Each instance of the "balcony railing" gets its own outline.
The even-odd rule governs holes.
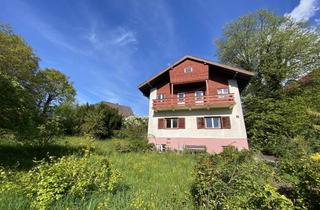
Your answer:
[[[178,96],[161,99],[154,99],[153,102],[153,108],[155,111],[166,110],[173,110],[194,109],[216,108],[232,108],[235,103],[233,94],[224,94],[222,95],[217,95],[195,96],[188,96],[181,98],[176,97]]]

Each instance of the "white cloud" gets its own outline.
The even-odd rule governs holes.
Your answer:
[[[287,13],[284,15],[292,17],[294,20],[299,21],[307,21],[316,14],[316,12],[320,9],[319,4],[319,0],[300,0],[299,4],[289,13]]]
[[[132,43],[136,43],[137,41],[137,40],[134,33],[132,31],[128,31],[122,28],[120,28],[119,32],[118,37],[117,37],[113,40],[112,41],[114,44],[121,45],[121,46],[126,45]]]
[[[128,47],[131,45],[137,45],[138,41],[135,32],[124,27],[119,27],[111,29],[105,30],[97,29],[97,27],[93,26],[91,30],[86,36],[86,40],[90,42],[90,43],[94,48],[99,49],[109,50],[115,47]]]

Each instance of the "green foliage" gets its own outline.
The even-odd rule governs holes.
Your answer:
[[[119,115],[117,110],[110,108],[108,105],[101,103],[95,105],[85,113],[84,120],[83,124],[81,125],[81,129],[84,134],[87,134],[95,138],[101,139],[110,138],[112,135],[114,130],[117,130],[121,128],[122,120],[122,116]]]
[[[57,138],[62,135],[62,131],[60,119],[56,117],[52,117],[52,118],[47,119],[44,123],[39,125],[37,128],[37,134],[34,138],[35,142],[33,143],[40,146],[45,146],[53,142],[55,138]]]
[[[22,38],[12,33],[11,29],[0,24],[0,101],[0,129],[5,130],[9,132],[18,133],[29,130],[36,124],[38,111],[36,107],[34,92],[36,88],[36,76],[39,72],[38,67],[38,60],[31,47],[26,44]]]
[[[131,117],[124,118],[123,123],[121,130],[117,131],[115,134],[116,137],[121,138],[132,138],[130,139],[146,138],[147,136],[147,118],[143,118],[134,116],[129,116]]]
[[[22,38],[12,32],[11,29],[0,24],[0,115],[0,133],[14,134],[19,141],[33,142],[42,145],[51,142],[54,135],[59,133],[58,119],[51,117],[53,107],[68,99],[72,99],[75,94],[74,88],[65,75],[57,70],[51,69],[45,69],[40,71],[38,64],[38,59],[30,46],[28,46]]]
[[[47,116],[49,114],[53,112],[52,108],[57,105],[62,103],[65,101],[73,101],[76,92],[71,82],[69,82],[67,77],[61,72],[55,69],[47,68],[39,72],[38,77],[39,84],[38,87],[38,98],[37,105],[41,110],[43,115]]]
[[[118,140],[115,144],[115,150],[121,153],[134,152],[145,152],[154,150],[154,145],[149,143],[148,143],[147,139],[143,138],[137,139],[124,139]]]
[[[122,177],[120,182],[112,192],[95,190],[84,197],[69,194],[65,194],[61,199],[52,202],[47,209],[86,209],[90,210],[103,209],[122,209],[126,210],[139,209],[194,209],[191,199],[189,197],[189,189],[193,178],[192,169],[196,162],[196,156],[173,153],[157,153],[153,152],[139,153],[115,153],[113,145],[115,140],[110,140],[106,141],[93,141],[94,149],[90,155],[106,158],[110,161],[113,170],[119,171]],[[25,195],[21,190],[30,183],[21,178],[29,172],[24,170],[19,172],[15,171],[10,175],[12,182],[18,189],[10,187],[8,191],[0,192],[0,209],[13,209],[17,210],[28,209],[35,209],[30,207],[30,203],[36,199],[36,192],[32,198]],[[83,144],[87,142],[83,137],[67,137],[45,148],[42,149],[43,153],[49,152],[57,156],[71,156],[70,152],[76,152],[81,149]],[[11,153],[3,154],[5,150],[0,150],[0,161],[2,165],[6,160],[7,155],[15,156]],[[31,168],[23,165],[27,163],[17,159],[20,163],[17,169],[24,168]],[[33,159],[32,155],[37,153],[29,151],[30,156],[22,156],[21,159]],[[16,155],[23,154],[27,149],[22,149]],[[98,167],[99,159],[91,163]],[[84,164],[79,165],[79,159],[73,163],[79,167]],[[4,147],[3,139],[0,143],[0,149]],[[43,156],[34,156],[34,158],[40,158]],[[8,168],[3,170],[9,172]],[[53,164],[57,161],[53,159]],[[32,171],[36,170],[33,167]]]
[[[80,135],[81,133],[81,125],[83,122],[83,117],[86,112],[87,111],[82,109],[88,106],[87,105],[83,105],[81,106],[69,101],[65,101],[67,102],[60,104],[62,105],[57,106],[54,112],[54,116],[58,116],[61,120],[61,124],[63,129],[63,133],[66,135]]]
[[[266,153],[281,155],[280,149],[286,149],[282,147],[290,144],[290,143],[294,137],[299,135],[308,136],[315,135],[314,131],[311,126],[310,118],[307,113],[305,101],[302,97],[287,98],[275,100],[271,98],[249,97],[245,99],[246,107],[249,111],[245,113],[245,118],[250,144],[254,148],[259,149]]]
[[[111,169],[110,164],[107,158],[100,156],[87,154],[83,157],[78,157],[74,155],[70,156],[65,156],[59,159],[51,158],[51,162],[40,161],[38,165],[26,174],[20,177],[16,177],[16,182],[6,182],[6,185],[1,185],[2,191],[10,191],[18,188],[20,192],[27,195],[31,200],[32,198],[31,206],[41,209],[45,209],[50,206],[53,202],[60,200],[66,196],[74,196],[82,199],[93,193],[98,193],[113,192],[120,180],[120,174],[116,171]]]
[[[281,160],[279,165],[280,171],[281,176],[285,177],[284,179],[288,185],[287,189],[282,189],[287,195],[294,203],[297,208],[316,209],[320,209],[320,202],[319,204],[320,196],[320,156],[318,152],[310,156],[306,155],[301,155],[294,158],[288,158]]]
[[[254,158],[252,152],[245,151],[237,152],[233,148],[229,148],[219,155],[204,156],[196,166],[195,172],[196,176],[192,190],[192,194],[196,204],[199,208],[214,209],[293,209],[293,204],[288,198],[278,193],[274,183],[273,171],[272,168],[261,161]]]
[[[249,86],[248,93],[255,96],[271,97],[277,97],[282,91],[282,85],[285,81],[296,78],[303,73],[319,68],[320,62],[320,42],[318,30],[313,30],[305,23],[295,21],[286,16],[278,16],[266,10],[258,10],[257,12],[240,17],[239,19],[227,25],[224,30],[224,36],[217,41],[218,53],[221,62],[241,67],[256,73]]]

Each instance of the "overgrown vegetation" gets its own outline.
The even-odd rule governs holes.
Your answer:
[[[64,156],[56,160],[52,156],[49,162],[43,160],[38,163],[36,167],[24,174],[11,175],[4,171],[3,174],[3,179],[7,179],[11,180],[2,181],[0,191],[1,193],[8,192],[24,195],[31,200],[31,207],[41,209],[45,209],[53,203],[60,200],[66,196],[71,196],[83,199],[87,196],[93,193],[102,193],[114,191],[116,186],[119,182],[120,174],[116,171],[111,169],[110,164],[107,158],[102,156],[86,154],[82,157],[78,157],[74,155],[68,156]]]
[[[266,10],[260,10],[255,13],[244,16],[234,22],[227,25],[224,31],[224,36],[217,41],[219,57],[222,62],[249,70],[255,73],[247,88],[243,93],[244,98],[245,118],[248,136],[251,147],[260,150],[265,153],[281,156],[291,152],[287,147],[293,144],[296,137],[304,138],[306,145],[315,152],[319,149],[319,141],[320,137],[312,121],[308,109],[316,112],[320,111],[319,103],[320,97],[320,66],[319,59],[320,53],[319,32],[318,28],[311,29],[307,23],[297,22],[288,17],[278,16]]]
[[[42,159],[44,154],[38,154],[30,148],[28,153],[20,154],[21,150],[11,151],[15,148],[6,147],[10,152],[5,150],[6,145],[11,143],[1,139],[0,148],[2,148],[1,153],[13,155],[21,158],[15,159],[22,164],[7,163],[5,168],[1,167],[1,173],[6,175],[0,177],[0,209],[32,209],[31,205],[37,208],[46,206],[47,209],[154,209],[192,209],[193,205],[189,195],[189,190],[193,179],[192,170],[197,156],[172,153],[156,153],[152,152],[142,153],[118,153],[115,149],[117,141],[125,141],[115,139],[108,141],[93,141],[88,146],[88,140],[81,137],[68,137],[56,141],[54,150],[50,149],[53,145],[43,149],[50,152],[43,161],[34,161],[32,166],[25,168],[23,161],[30,162],[33,158]],[[13,160],[0,157],[3,162]],[[63,157],[50,159],[49,156]],[[113,186],[112,190],[104,186]],[[86,156],[86,152],[90,151],[90,155]],[[113,176],[109,176],[112,171]],[[48,193],[48,191],[57,193]],[[57,195],[58,199],[54,199]]]
[[[196,180],[193,187],[193,196],[197,205],[208,209],[289,209],[293,209],[293,205],[292,201],[279,193],[277,190],[276,183],[277,179],[272,168],[262,161],[254,158],[253,152],[244,151],[240,152],[236,152],[233,148],[229,148],[219,155],[204,156],[196,167]]]
[[[288,17],[278,16],[263,9],[255,13],[245,16],[226,26],[224,36],[218,40],[218,52],[221,62],[254,71],[255,75],[244,93],[245,118],[251,151],[239,151],[229,148],[219,155],[200,155],[152,152],[153,146],[146,140],[147,119],[132,117],[124,119],[117,111],[102,103],[80,105],[74,102],[75,90],[67,77],[59,71],[51,68],[39,69],[38,58],[22,38],[12,32],[10,28],[0,25],[0,186],[0,209],[257,209],[319,209],[320,191],[320,113],[320,42],[318,28],[310,28],[306,23],[296,22]],[[262,153],[276,156],[274,161],[265,161]]]

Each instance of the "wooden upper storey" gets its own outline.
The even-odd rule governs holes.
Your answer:
[[[170,82],[170,83],[175,84],[189,83],[191,82],[204,81],[209,79],[209,68],[208,64],[207,64],[186,59],[186,60],[182,62],[178,65],[169,70]]]
[[[174,97],[174,95],[178,93],[179,89],[184,92],[192,94],[199,88],[205,91],[205,95],[216,95],[217,89],[227,87],[229,79],[235,79],[237,80],[240,91],[245,87],[250,79],[253,75],[253,73],[245,70],[220,64],[207,60],[190,56],[186,56],[162,71],[150,79],[139,85],[139,88],[145,96],[149,96],[151,88],[156,88],[160,93],[163,92],[168,96]]]

